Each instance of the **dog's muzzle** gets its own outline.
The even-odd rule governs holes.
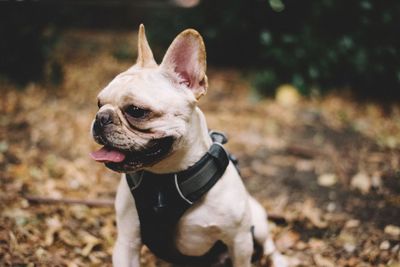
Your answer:
[[[141,168],[146,166],[150,166],[158,162],[170,154],[172,150],[173,144],[175,139],[170,136],[162,138],[153,140],[143,149],[139,151],[130,151],[118,149],[114,147],[107,145],[104,146],[100,149],[90,154],[93,159],[99,162],[103,163],[109,168],[113,170],[118,172],[122,172],[135,171]]]

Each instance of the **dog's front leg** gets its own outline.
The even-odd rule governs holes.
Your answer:
[[[117,229],[118,235],[116,243],[113,252],[113,267],[140,267],[140,250],[142,245],[140,235],[140,225],[135,203],[130,191],[124,174],[122,177],[117,192],[115,204]]]
[[[230,257],[232,261],[232,266],[235,267],[250,267],[251,265],[251,259],[253,250],[253,246],[252,235],[249,227],[249,230],[247,231],[240,232],[236,235],[232,241],[232,242],[228,247]]]

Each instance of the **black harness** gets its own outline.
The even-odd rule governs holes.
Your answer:
[[[218,256],[222,253],[226,251],[226,247],[223,243],[219,241],[203,256],[188,256],[184,255],[178,251],[175,245],[175,233],[177,224],[183,213],[203,197],[202,196],[212,188],[223,175],[228,165],[230,160],[237,166],[237,162],[235,158],[226,152],[222,145],[228,141],[223,134],[216,132],[210,132],[213,143],[207,153],[197,162],[186,170],[177,173],[157,174],[145,171],[125,175],[135,201],[140,222],[142,242],[158,257],[166,261],[177,264],[182,264],[201,265],[216,261]]]

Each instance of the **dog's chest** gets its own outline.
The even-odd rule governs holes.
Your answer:
[[[205,197],[202,201],[188,210],[182,217],[179,222],[175,239],[176,245],[179,251],[187,255],[201,255],[208,251],[217,241],[221,241],[225,242],[226,236],[234,235],[237,230],[235,226],[241,221],[246,212],[247,199],[248,195],[239,179],[235,176],[237,172],[232,172],[229,165],[226,174],[220,181]]]
[[[213,219],[203,215],[207,213],[202,212],[205,210],[198,210],[193,213],[189,213],[189,216],[184,216],[180,221],[178,225],[175,240],[176,246],[178,250],[182,253],[186,255],[193,256],[199,256],[204,254],[211,249],[211,248],[217,241],[221,240],[221,236],[223,232],[223,225],[219,222],[213,221]],[[207,214],[211,215],[211,213]]]

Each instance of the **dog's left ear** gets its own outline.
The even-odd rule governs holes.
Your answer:
[[[197,100],[206,93],[208,85],[206,73],[206,55],[204,43],[202,38],[198,32],[192,29],[188,29],[179,34],[174,40],[168,49],[160,66],[166,70],[173,73],[177,78],[179,83],[187,86],[193,93]]]
[[[138,55],[136,63],[136,65],[144,68],[149,67],[155,67],[158,65],[157,64],[154,59],[153,54],[149,45],[146,37],[144,25],[140,23],[138,34]]]

